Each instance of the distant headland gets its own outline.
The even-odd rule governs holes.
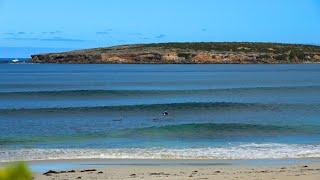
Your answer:
[[[311,63],[320,63],[320,46],[295,44],[265,43],[233,42],[193,42],[189,43],[169,43],[147,44],[124,45],[104,48],[99,48],[71,51],[67,52],[32,55],[32,61],[35,63],[73,63],[88,64],[92,63],[101,64],[288,64]]]

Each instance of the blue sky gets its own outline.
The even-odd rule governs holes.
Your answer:
[[[180,41],[257,41],[314,44],[320,44],[320,0],[89,0],[54,0],[50,1],[40,0],[0,0],[0,57],[17,56],[26,56],[31,53],[36,52],[109,46],[121,44]]]

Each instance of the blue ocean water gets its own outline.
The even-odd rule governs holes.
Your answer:
[[[291,158],[320,157],[320,64],[290,65],[92,65],[22,64],[0,64],[0,161],[52,159],[104,158],[123,159],[238,159]]]

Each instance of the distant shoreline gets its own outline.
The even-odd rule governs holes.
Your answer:
[[[194,42],[192,43],[171,43],[149,44],[126,45],[103,48],[98,48],[72,51],[66,52],[32,55],[32,62],[37,63],[79,64],[297,64],[320,63],[320,46],[310,45],[290,44],[268,43],[228,42]]]

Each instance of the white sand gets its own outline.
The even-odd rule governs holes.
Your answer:
[[[213,180],[228,179],[265,180],[270,180],[274,179],[281,180],[320,180],[320,163],[297,164],[285,165],[211,165],[159,165],[157,166],[153,165],[149,166],[145,165],[135,165],[115,166],[99,168],[93,171],[81,172],[86,169],[78,169],[73,172],[66,172],[50,173],[46,175],[40,174],[35,174],[35,179],[38,180],[83,179],[95,179],[99,180],[106,179],[121,179],[125,180],[140,179],[152,180],[169,179],[177,180],[186,179],[215,179]],[[86,168],[91,169],[93,168]]]

